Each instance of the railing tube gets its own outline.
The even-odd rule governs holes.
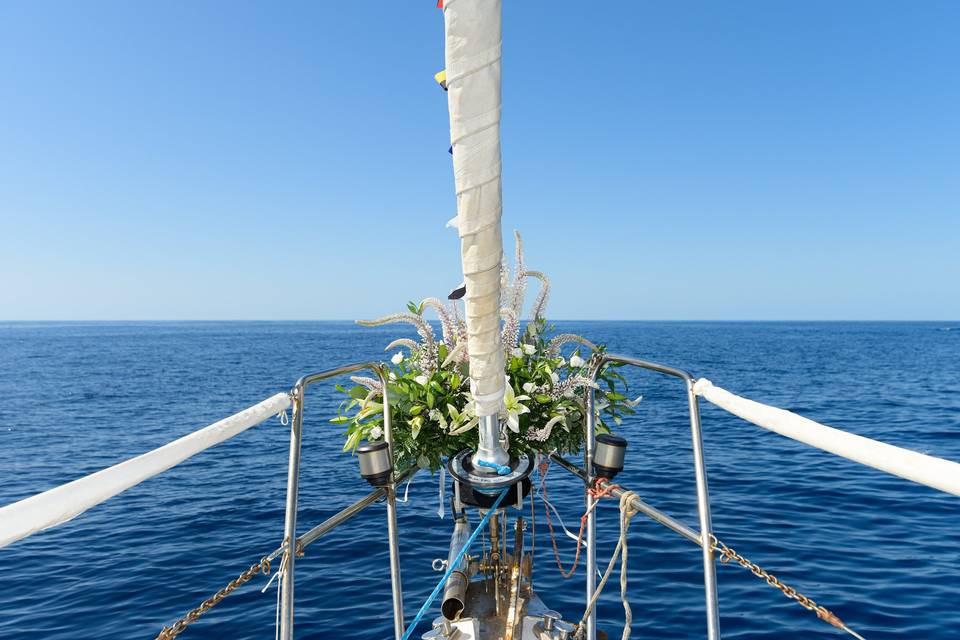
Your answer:
[[[281,640],[292,640],[294,620],[294,567],[296,555],[296,526],[301,442],[305,386],[298,383],[293,392],[293,400],[287,486],[286,507],[284,527],[284,539],[286,550],[283,561],[284,569],[280,577],[281,587],[280,636]]]
[[[699,538],[702,551],[708,640],[720,640],[718,603],[715,564],[711,541],[712,529],[709,502],[709,496],[703,450],[698,398],[694,392],[694,380],[686,371],[660,364],[611,354],[603,354],[592,373],[593,381],[605,365],[612,362],[627,364],[678,378],[684,381],[687,390],[697,495],[697,503],[700,532]],[[595,427],[594,423],[595,417],[592,389],[587,397],[588,409],[585,437],[585,471],[592,481],[591,469]],[[587,548],[588,556],[587,593],[590,598],[595,582],[595,566],[590,566],[591,555],[595,554],[593,512],[588,518],[588,534],[590,538]],[[587,640],[595,640],[595,622],[588,618]],[[588,494],[587,501],[588,507],[593,501]]]
[[[297,502],[305,392],[308,387],[319,381],[365,369],[374,372],[378,377],[383,389],[384,401],[384,429],[386,442],[390,445],[392,456],[393,438],[387,382],[382,365],[375,363],[357,363],[301,377],[296,383],[292,393],[294,403],[292,420],[285,520],[285,531],[286,561],[281,579],[280,640],[293,640],[294,630],[294,569],[297,545],[296,532]],[[395,635],[397,640],[403,637],[404,627],[401,578],[399,560],[399,547],[396,522],[396,504],[395,497],[396,475],[386,490],[389,547]]]
[[[707,635],[709,640],[719,640],[719,611],[716,576],[716,569],[712,544],[712,528],[707,480],[703,450],[700,417],[698,399],[693,390],[693,380],[687,376],[684,380],[687,389],[695,472],[701,548],[702,552],[706,611],[707,615]]]
[[[396,516],[396,473],[386,493],[388,537],[395,640],[401,640],[405,630],[399,550],[399,545]],[[394,460],[392,423],[387,381],[382,367],[377,366],[376,371],[383,390],[384,426],[385,441],[387,442],[392,460]]]
[[[586,531],[587,540],[586,547],[586,602],[592,602],[596,587],[596,509],[593,508],[594,498],[587,489],[591,486],[592,478],[592,461],[595,445],[596,414],[594,388],[587,388],[586,407],[584,461],[584,469],[587,475],[584,492],[586,507],[588,513]],[[588,614],[586,622],[586,640],[596,640],[596,606]]]

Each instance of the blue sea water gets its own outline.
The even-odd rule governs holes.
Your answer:
[[[382,356],[395,328],[363,329],[348,323],[0,323],[0,504],[6,504],[139,454],[285,389],[303,373]],[[288,431],[274,419],[56,528],[0,550],[0,639],[150,638],[279,544],[282,534]],[[960,500],[817,451],[749,425],[703,403],[703,426],[715,530],[728,544],[829,608],[870,640],[960,638]],[[960,461],[960,332],[943,323],[742,323],[560,322],[556,329],[579,333],[618,352],[679,366],[737,393],[861,434]],[[299,638],[384,639],[392,635],[384,508],[378,504],[315,544],[297,566],[297,629]],[[684,394],[676,380],[630,371],[631,389],[646,396],[635,419],[620,429],[629,438],[628,468],[619,479],[654,505],[695,526],[695,495]],[[691,544],[638,515],[630,531],[630,593],[636,638],[703,638],[704,624],[699,554]],[[339,429],[326,421],[336,409],[337,393],[324,385],[308,396],[301,491],[300,530],[314,525],[367,492],[351,457],[342,453]],[[721,628],[726,639],[830,638],[842,635],[737,566],[719,566]],[[445,555],[451,524],[437,517],[437,478],[421,474],[398,511],[408,620],[438,579],[429,562]],[[259,578],[230,597],[185,632],[184,638],[271,638],[274,633],[275,591],[259,592],[266,580]],[[560,578],[539,510],[534,584],[550,606],[575,619],[582,612],[582,569],[572,581]],[[575,481],[556,466],[549,474],[550,494],[569,526],[577,524],[582,505]],[[624,614],[613,582],[599,607],[600,627],[618,638]],[[601,507],[598,536],[602,566],[617,537],[616,507]],[[565,565],[573,559],[572,541],[558,540]]]

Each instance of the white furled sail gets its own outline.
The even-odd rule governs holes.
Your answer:
[[[477,416],[493,416],[499,413],[504,393],[504,360],[500,326],[500,266],[502,261],[500,116],[501,110],[501,0],[445,0],[443,6],[445,29],[445,71],[450,119],[451,141],[457,200],[457,224],[461,241],[461,257],[466,286],[465,304],[471,384]]]

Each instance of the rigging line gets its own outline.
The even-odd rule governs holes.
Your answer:
[[[512,487],[507,487],[502,490],[477,527],[470,536],[454,560],[449,563],[446,571],[424,603],[411,623],[407,628],[401,640],[409,640],[416,627],[441,591],[449,578],[457,568],[476,538],[486,526],[494,512],[498,509],[505,496],[509,493]]]

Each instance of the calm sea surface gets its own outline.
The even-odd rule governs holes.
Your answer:
[[[0,323],[0,505],[20,499],[154,448],[289,387],[303,373],[378,357],[396,329],[360,329],[348,323],[241,323]],[[274,419],[60,526],[0,551],[0,639],[153,638],[155,634],[279,544],[282,534],[288,431]],[[960,638],[960,500],[831,456],[751,426],[704,404],[703,423],[715,530],[728,544],[831,609],[869,640]],[[609,345],[611,350],[679,366],[733,391],[854,432],[960,461],[960,327],[955,323],[575,323],[556,325]],[[314,545],[297,565],[297,637],[383,640],[392,635],[384,508],[378,504]],[[623,482],[653,504],[694,526],[696,522],[692,460],[682,387],[674,380],[631,372],[632,389],[646,396],[634,421],[621,428],[630,442]],[[637,638],[701,638],[705,636],[698,549],[639,515],[630,531],[630,595]],[[336,393],[326,385],[308,396],[301,491],[301,529],[313,526],[367,492],[352,458],[341,453],[340,430],[326,421],[336,409]],[[839,634],[737,566],[718,567],[722,628],[724,638],[837,638]],[[398,511],[408,620],[438,579],[429,562],[445,555],[451,523],[437,518],[437,477],[417,476]],[[276,591],[258,577],[184,632],[184,638],[273,638]],[[548,604],[573,619],[582,613],[582,571],[570,582],[560,578],[539,511],[534,583]],[[559,468],[549,472],[550,493],[569,527],[577,523],[582,505],[575,483]],[[618,638],[624,615],[613,583],[600,604],[600,626]],[[616,539],[616,507],[601,507],[598,536],[602,566]],[[560,539],[564,564],[572,560],[573,542]]]

